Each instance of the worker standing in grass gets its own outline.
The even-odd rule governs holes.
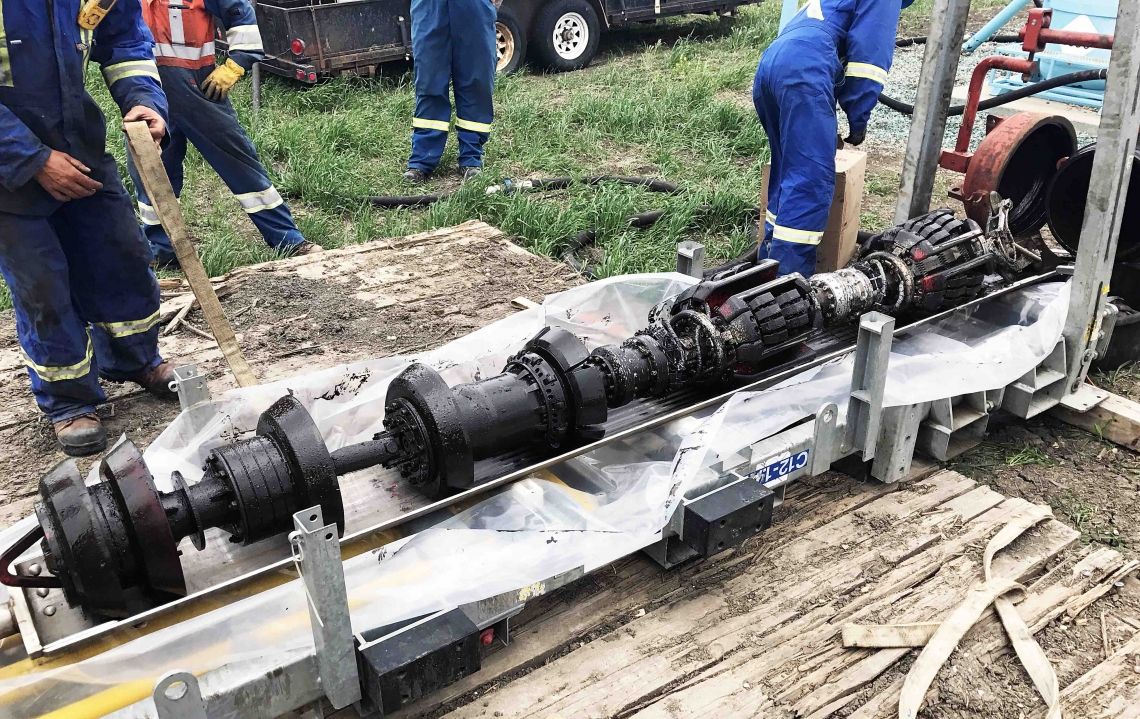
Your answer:
[[[144,18],[156,40],[154,52],[162,82],[170,103],[171,121],[170,142],[163,152],[163,161],[177,196],[183,187],[183,165],[188,142],[194,145],[229,188],[270,247],[285,255],[309,254],[323,248],[305,240],[278,190],[274,187],[227,97],[236,83],[265,55],[253,7],[249,0],[188,0],[178,3],[161,0],[142,0]],[[177,267],[177,260],[171,245],[132,165],[130,169],[136,190],[141,221],[159,267]],[[223,27],[228,45],[228,57],[222,65],[216,67],[214,40],[217,22]]]
[[[165,398],[176,397],[169,387],[174,372],[158,353],[159,289],[150,265],[150,254],[119,176],[115,160],[106,152],[106,129],[100,109],[83,86],[88,59],[98,62],[111,94],[126,120],[146,122],[156,142],[165,137],[167,107],[152,54],[152,39],[141,19],[139,0],[124,0],[81,9],[81,0],[55,0],[51,2],[8,2],[0,5],[0,271],[12,295],[19,341],[37,404],[50,421],[64,451],[72,455],[94,454],[105,448],[107,434],[95,411],[106,399],[98,378],[134,382]]]
[[[838,132],[836,101],[846,114],[850,132],[845,142],[856,146],[863,142],[870,116],[885,83],[892,63],[900,11],[912,4],[913,0],[809,0],[764,52],[756,72],[752,98],[760,120],[768,136],[771,154],[771,170],[764,237],[758,255],[778,260],[783,274],[797,272],[806,277],[815,272],[817,247],[825,229],[834,193],[836,140]]]
[[[493,115],[493,87],[497,62],[496,29],[497,8],[503,0],[411,0],[412,41],[415,70],[416,105],[412,125],[411,153],[404,179],[416,185],[425,181],[435,170],[444,151],[450,126],[452,110],[449,94],[449,85],[454,88],[456,119],[455,123],[459,145],[459,164],[465,181],[481,173],[484,144],[489,137]]]

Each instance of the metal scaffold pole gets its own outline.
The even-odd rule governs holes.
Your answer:
[[[970,0],[936,0],[932,13],[921,76],[914,104],[915,108],[905,156],[894,223],[899,224],[928,211],[933,190],[935,174],[942,148],[948,112],[970,6]]]
[[[1105,96],[1085,213],[1072,284],[1072,295],[1064,331],[1068,360],[1068,389],[1071,394],[1079,389],[1095,356],[1095,347],[1100,337],[1105,306],[1128,192],[1140,121],[1140,53],[1135,50],[1140,44],[1140,3],[1125,2],[1120,4]]]

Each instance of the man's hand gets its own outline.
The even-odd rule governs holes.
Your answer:
[[[158,112],[146,106],[139,105],[132,108],[125,114],[123,118],[124,122],[141,121],[146,123],[151,136],[155,143],[160,145],[166,133],[166,123]]]
[[[57,201],[65,202],[90,196],[102,188],[102,183],[88,176],[91,169],[78,160],[64,152],[52,150],[47,162],[34,176],[41,186]]]
[[[221,102],[227,98],[232,88],[245,73],[245,69],[231,59],[227,59],[225,63],[214,70],[201,82],[200,89],[207,98],[215,102]]]
[[[858,131],[851,131],[845,141],[848,144],[854,146],[859,146],[864,142],[866,135],[866,128]]]

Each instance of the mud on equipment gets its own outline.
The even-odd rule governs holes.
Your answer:
[[[159,492],[135,444],[126,441],[109,453],[99,466],[100,483],[86,487],[74,461],[63,462],[42,479],[36,511],[43,534],[42,547],[47,567],[57,576],[69,602],[102,616],[122,617],[186,593],[177,544],[187,536],[200,551],[205,545],[204,530],[220,526],[233,542],[246,544],[291,530],[293,512],[318,504],[343,532],[343,507],[334,462],[309,414],[293,396],[285,396],[262,414],[254,438],[216,449],[207,456],[203,480],[188,486],[177,472],[173,476],[173,492]]]

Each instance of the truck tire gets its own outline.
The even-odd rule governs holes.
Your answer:
[[[588,65],[598,51],[601,31],[600,21],[592,5],[586,0],[548,0],[538,12],[534,23],[532,41],[539,56],[547,67],[558,72],[580,69]]]
[[[527,46],[526,36],[519,22],[511,13],[500,10],[496,23],[497,67],[497,72],[505,74],[513,73],[520,68],[526,56]]]

